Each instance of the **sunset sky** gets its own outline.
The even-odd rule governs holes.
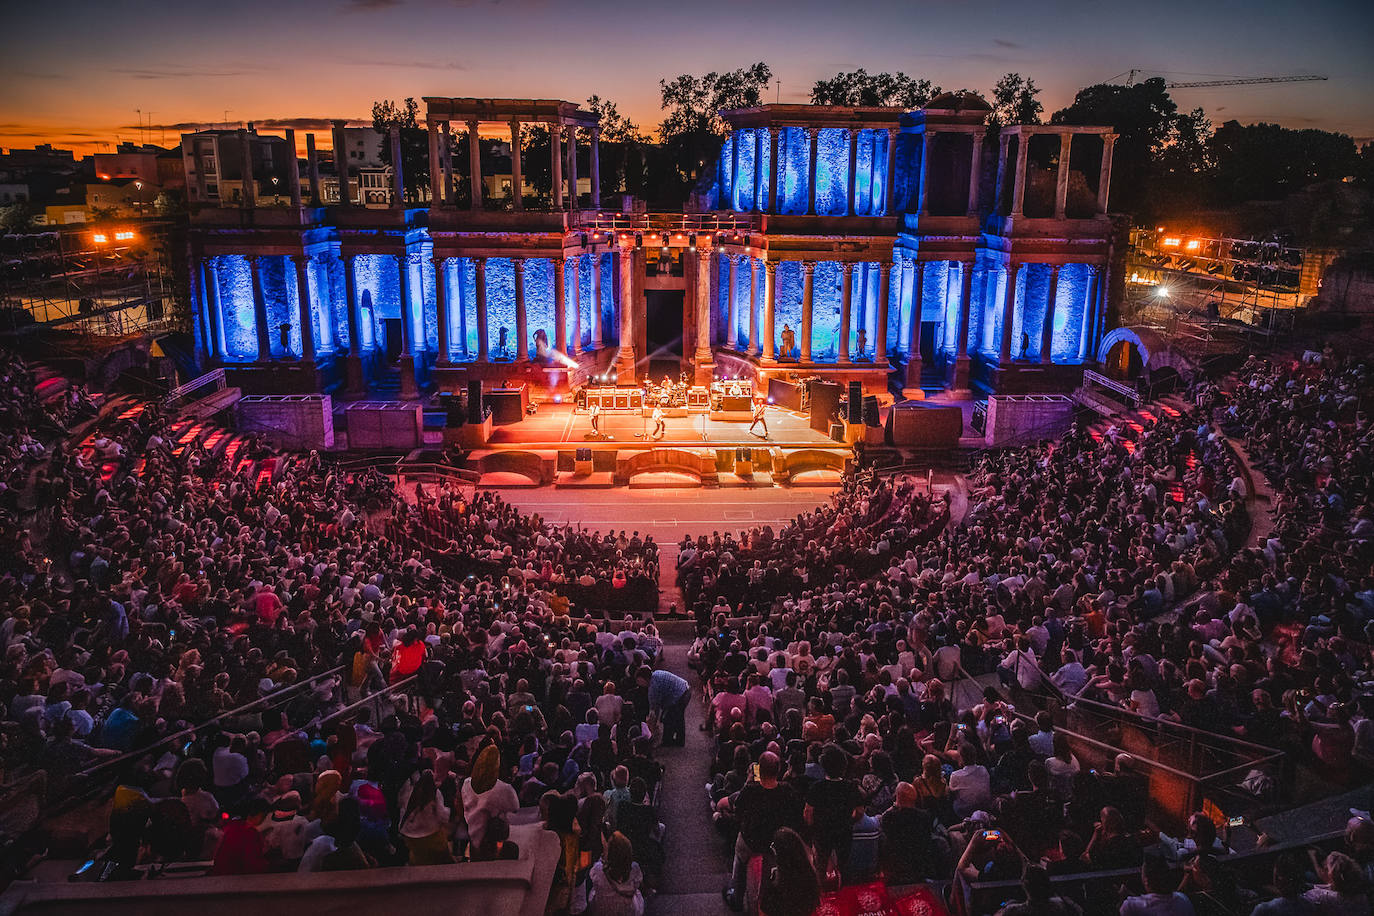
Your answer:
[[[1182,109],[1201,105],[1216,124],[1231,118],[1339,130],[1363,139],[1374,135],[1374,2],[1355,0],[1285,2],[1062,0],[840,0],[648,2],[613,0],[245,0],[95,3],[50,1],[6,3],[0,46],[0,147],[50,142],[86,154],[118,139],[139,139],[137,108],[153,124],[149,140],[171,144],[187,128],[228,122],[368,117],[373,99],[429,95],[562,98],[582,102],[593,92],[613,100],[646,131],[657,126],[659,78],[767,62],[781,81],[781,101],[806,102],[813,81],[845,69],[900,70],[946,87],[988,90],[1001,74],[1013,69],[1037,81],[1047,113],[1070,102],[1076,89],[1139,68],[1180,80],[1316,72],[1331,77],[1327,82],[1173,92]]]

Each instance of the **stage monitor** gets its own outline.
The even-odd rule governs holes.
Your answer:
[[[871,427],[876,427],[880,426],[880,414],[878,400],[876,396],[870,395],[863,398],[863,420],[865,425]]]
[[[838,410],[842,387],[836,384],[813,379],[808,382],[809,386],[810,415],[809,428],[829,436],[831,423],[835,418]]]

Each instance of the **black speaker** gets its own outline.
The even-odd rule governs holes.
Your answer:
[[[575,461],[583,462],[584,461],[592,461],[592,449],[589,447],[577,447],[575,450]]]
[[[467,383],[467,422],[473,424],[479,424],[483,421],[484,411],[482,384],[480,380],[472,380]]]
[[[867,426],[876,427],[880,425],[878,400],[876,396],[865,396],[863,399],[863,421]]]
[[[863,422],[863,404],[862,383],[858,381],[850,381],[848,384],[847,423],[856,424]]]
[[[446,428],[461,428],[465,422],[465,415],[462,405],[462,399],[453,394],[447,393],[440,393],[437,397],[438,406],[444,412]]]
[[[736,447],[736,461],[743,462],[748,462],[752,460],[752,450],[748,447]]]

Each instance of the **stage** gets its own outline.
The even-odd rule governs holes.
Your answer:
[[[665,418],[666,435],[657,440],[646,438],[653,429],[653,420],[636,412],[602,412],[599,425],[605,438],[592,437],[591,417],[584,411],[574,411],[572,405],[541,403],[535,416],[527,416],[519,422],[494,427],[487,448],[517,447],[525,449],[579,446],[622,449],[647,448],[667,446],[704,447],[770,446],[784,448],[834,447],[837,443],[824,434],[811,429],[806,415],[768,406],[765,413],[769,437],[764,439],[761,426],[750,434],[750,420],[715,420],[708,414],[703,424],[702,414]]]

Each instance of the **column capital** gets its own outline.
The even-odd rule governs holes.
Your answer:
[[[468,119],[465,123],[469,131],[476,132],[480,125],[480,120],[476,119]]]
[[[313,256],[305,253],[294,253],[289,256],[293,262],[299,265],[306,263],[313,259]]]
[[[568,259],[564,255],[560,254],[561,255],[554,256],[550,259],[552,263],[560,267],[564,265]]]
[[[1113,145],[1120,135],[1116,133],[1106,133],[1101,135],[1103,142],[1108,145]]]
[[[813,275],[816,267],[817,262],[812,260],[802,260],[802,270],[805,275]]]
[[[255,265],[262,256],[255,253],[244,254],[243,256],[250,265]]]
[[[527,259],[523,257],[513,257],[511,260],[516,269],[523,270]]]
[[[476,270],[480,272],[485,273],[487,258],[484,256],[480,257],[475,257],[471,258],[475,265]]]
[[[341,261],[350,265],[357,256],[356,253],[347,252],[341,249],[338,256]]]
[[[441,267],[448,257],[443,255],[432,255],[431,260],[434,265],[437,268]]]
[[[778,267],[778,262],[773,260],[763,260],[763,264],[766,272],[769,276],[775,275]]]
[[[887,271],[891,269],[894,265],[894,261],[890,259],[886,260],[879,261],[881,271],[882,270]]]
[[[845,261],[840,262],[843,274],[847,276],[852,274],[854,263],[855,262]]]

